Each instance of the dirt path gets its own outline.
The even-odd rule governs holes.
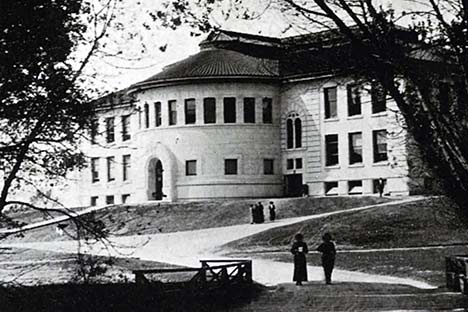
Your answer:
[[[148,235],[116,237],[111,237],[112,248],[99,243],[86,247],[85,253],[100,255],[110,255],[120,257],[135,257],[145,260],[161,262],[177,265],[199,267],[199,259],[219,258],[222,251],[219,247],[230,242],[267,230],[308,220],[326,217],[331,215],[348,213],[387,206],[422,200],[424,197],[414,197],[407,199],[387,203],[301,217],[280,220],[272,223],[258,224],[253,225],[247,224],[198,230]],[[254,279],[259,282],[268,285],[290,282],[292,271],[292,264],[257,259],[253,259]],[[426,283],[409,279],[347,271],[337,270],[334,276],[336,281],[342,281],[372,283],[401,284],[409,285],[420,288],[433,288],[433,286]],[[59,242],[37,242],[12,244],[8,246],[69,253],[77,252],[77,241],[61,241]],[[309,276],[311,281],[318,281],[322,279],[322,271],[320,267],[308,266]]]

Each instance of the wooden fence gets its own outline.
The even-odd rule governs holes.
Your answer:
[[[448,289],[455,291],[459,291],[465,294],[468,294],[468,279],[467,281],[468,273],[468,255],[456,255],[445,257],[446,269],[446,285]]]

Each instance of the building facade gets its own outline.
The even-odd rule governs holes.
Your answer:
[[[83,142],[83,151],[90,159],[88,168],[79,173],[80,205],[93,205],[160,200],[193,200],[225,198],[299,196],[306,193],[312,196],[362,194],[376,193],[376,180],[382,178],[386,181],[385,192],[392,194],[406,194],[410,192],[405,137],[396,105],[377,84],[370,82],[356,82],[347,75],[334,71],[332,66],[323,61],[323,55],[314,54],[312,47],[317,46],[316,35],[279,39],[218,30],[200,44],[200,52],[168,67],[158,74],[127,89],[99,100],[96,127],[89,142]],[[314,57],[304,58],[305,51]]]

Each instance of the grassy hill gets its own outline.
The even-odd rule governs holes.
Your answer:
[[[265,214],[267,214],[266,206],[270,200],[275,202],[278,218],[285,218],[309,215],[387,202],[394,200],[396,198],[362,197],[334,197],[310,198],[290,198],[254,200],[228,200],[173,203],[148,203],[137,205],[119,205],[111,206],[95,213],[95,219],[102,220],[109,231],[115,235],[130,235],[164,233],[171,232],[250,223],[250,204],[261,201],[265,207]],[[21,241],[36,240],[70,239],[68,237],[60,236],[56,233],[54,225],[27,232]],[[26,211],[24,219],[20,213],[15,212],[15,217],[26,222],[39,221],[41,214]],[[73,224],[66,228],[73,234]],[[42,217],[50,218],[49,214]]]

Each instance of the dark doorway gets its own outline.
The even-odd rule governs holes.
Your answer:
[[[162,164],[160,160],[157,160],[155,168],[155,188],[154,199],[157,200],[162,200],[163,196],[162,190],[163,184],[163,171]]]
[[[285,176],[285,178],[286,196],[291,197],[295,197],[302,196],[303,190],[302,183],[303,185],[302,178],[302,174],[289,174]]]

